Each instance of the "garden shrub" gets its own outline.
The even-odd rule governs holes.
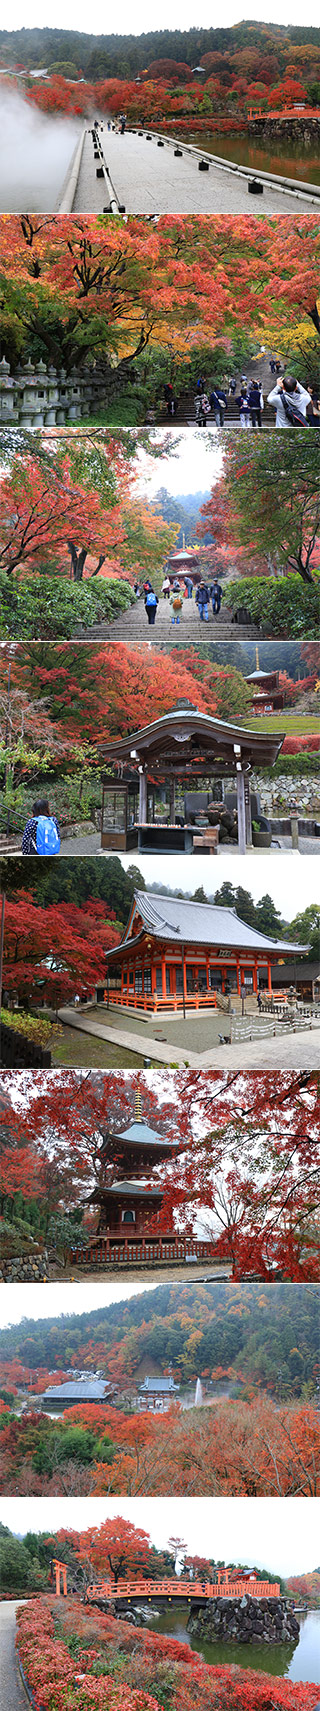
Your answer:
[[[319,622],[319,604],[320,582],[319,576],[315,577],[311,585],[304,583],[299,575],[291,574],[278,580],[272,577],[246,577],[227,584],[224,593],[225,603],[235,612],[238,608],[247,607],[253,621],[271,635],[310,638],[317,638]]]
[[[75,634],[79,625],[89,630],[92,625],[104,620],[111,622],[135,601],[129,584],[124,581],[99,578],[76,584],[59,577],[40,576],[36,578],[25,578],[19,582],[0,573],[0,634],[26,639],[64,638],[68,640]]]
[[[90,1644],[85,1648],[86,1625],[84,1607],[68,1599],[62,1611],[54,1601],[43,1598],[32,1602],[17,1612],[19,1654],[37,1711],[91,1711],[139,1711],[272,1711],[314,1711],[319,1695],[317,1684],[294,1682],[259,1671],[207,1665],[197,1653],[170,1637],[133,1629],[124,1621],[97,1614],[93,1631],[90,1611],[87,1632]],[[140,1687],[141,1679],[148,1681],[151,1664],[155,1683],[154,1694]],[[75,1628],[84,1641],[75,1661]],[[119,1676],[120,1652],[125,1654],[125,1678]],[[69,1647],[68,1640],[68,1615],[72,1623]],[[163,1678],[165,1702],[161,1692],[161,1674]],[[100,1674],[100,1663],[105,1661],[105,1672]],[[56,1634],[54,1616],[60,1617]]]

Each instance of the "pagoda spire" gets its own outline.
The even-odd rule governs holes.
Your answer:
[[[140,1123],[142,1119],[141,1116],[141,1093],[140,1076],[139,1074],[135,1095],[135,1120]]]
[[[256,661],[256,669],[258,672],[259,668],[259,652],[258,647],[257,645],[255,649]]]

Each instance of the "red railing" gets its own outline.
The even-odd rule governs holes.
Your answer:
[[[280,1583],[259,1582],[252,1578],[240,1578],[234,1581],[219,1578],[216,1583],[196,1581],[192,1583],[182,1578],[175,1581],[167,1579],[157,1581],[151,1580],[119,1580],[117,1584],[108,1580],[87,1587],[86,1597],[90,1602],[101,1598],[105,1601],[125,1600],[129,1601],[142,1598],[149,1600],[164,1596],[169,1600],[185,1598],[189,1601],[203,1599],[227,1598],[236,1599],[247,1594],[255,1598],[280,1597]]]
[[[162,1239],[161,1237],[139,1238],[135,1241],[116,1239],[110,1241],[110,1237],[100,1237],[85,1247],[72,1247],[69,1252],[69,1258],[72,1263],[83,1268],[104,1266],[109,1264],[114,1265],[148,1264],[173,1262],[178,1264],[193,1258],[200,1261],[215,1260],[216,1243],[195,1238],[182,1238]]]

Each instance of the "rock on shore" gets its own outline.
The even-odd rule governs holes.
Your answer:
[[[214,1643],[265,1644],[286,1643],[299,1640],[299,1624],[285,1598],[264,1598],[260,1600],[244,1594],[241,1599],[219,1598],[213,1599],[207,1607],[200,1609],[196,1612],[191,1610],[188,1620],[188,1629],[195,1637]]]

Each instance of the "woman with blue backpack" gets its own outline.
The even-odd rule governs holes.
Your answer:
[[[39,799],[34,802],[32,815],[26,823],[22,838],[22,854],[29,856],[39,855],[44,856],[51,856],[58,855],[60,850],[60,834],[59,827],[56,817],[50,814],[48,799]]]
[[[146,594],[144,603],[149,625],[154,625],[155,621],[156,613],[158,602],[158,598],[151,586],[150,586]]]

